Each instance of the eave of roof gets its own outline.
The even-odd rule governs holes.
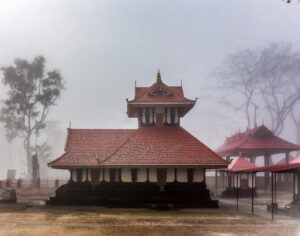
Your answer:
[[[300,163],[289,163],[287,164],[278,164],[267,166],[259,167],[247,170],[244,172],[293,172],[300,169]]]

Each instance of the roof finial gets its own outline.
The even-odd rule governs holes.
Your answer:
[[[71,121],[69,121],[69,129],[71,129]]]
[[[162,82],[161,79],[160,70],[158,70],[157,75],[157,82]]]

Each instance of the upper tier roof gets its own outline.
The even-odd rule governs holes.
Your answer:
[[[248,130],[243,133],[238,133],[226,139],[225,143],[215,151],[220,155],[225,156],[237,156],[241,154],[244,155],[252,155],[256,156],[263,155],[266,153],[271,154],[279,153],[283,153],[293,151],[300,150],[299,146],[284,140],[276,136],[268,129],[264,125],[253,129]]]
[[[84,167],[115,166],[153,166],[157,167],[168,166],[184,166],[189,167],[200,166],[204,168],[213,168],[226,167],[229,163],[223,159],[181,127],[142,127],[136,130],[85,130],[69,129],[66,145],[65,152],[61,157],[49,163],[50,167],[57,168]]]
[[[149,94],[150,91],[157,86],[157,82],[152,85],[153,86],[147,87],[136,87],[135,90],[135,96],[133,100],[129,101],[130,103],[137,102],[153,103],[158,102],[180,102],[178,103],[185,102],[192,103],[196,101],[194,101],[184,97],[183,87],[179,86],[168,86],[164,84],[168,89],[170,91],[170,95],[160,95],[154,96]]]
[[[196,101],[189,99],[184,96],[183,88],[180,86],[169,86],[162,82],[160,72],[158,72],[156,82],[149,87],[136,87],[135,90],[134,100],[127,101],[128,107],[128,117],[136,117],[137,115],[136,107],[157,106],[170,106],[183,107],[181,117],[193,107]]]

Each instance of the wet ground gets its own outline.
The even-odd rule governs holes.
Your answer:
[[[298,228],[291,225],[283,223],[270,221],[259,216],[239,212],[229,212],[220,210],[196,210],[160,211],[155,211],[143,209],[112,209],[96,207],[63,207],[37,206],[29,207],[25,205],[2,206],[0,208],[0,235],[65,235],[108,235],[112,236],[127,235],[164,235],[181,236],[185,235],[210,236],[231,236],[239,235],[244,236],[248,235],[279,236],[298,236]]]
[[[48,235],[63,236],[70,235],[74,236],[81,235],[87,236],[92,235],[107,235],[111,236],[128,235],[158,235],[156,236],[165,235],[180,236],[185,235],[198,236],[253,236],[299,236],[300,222],[300,218],[294,218],[286,216],[282,211],[274,217],[275,221],[271,221],[271,215],[266,210],[266,204],[271,200],[269,192],[260,192],[258,197],[254,199],[254,215],[251,215],[251,198],[245,198],[239,199],[239,208],[236,212],[236,198],[226,199],[219,198],[221,208],[212,210],[206,209],[167,211],[156,211],[144,209],[113,209],[97,207],[62,207],[44,206],[44,200],[50,196],[38,192],[29,194],[18,195],[19,204],[13,205],[0,205],[0,235]],[[289,203],[292,196],[291,193],[279,192],[277,196],[277,201],[283,210],[285,204]]]

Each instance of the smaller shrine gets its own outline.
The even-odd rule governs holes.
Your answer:
[[[225,184],[225,189],[222,194],[223,197],[235,197],[236,195],[236,188],[239,188],[239,196],[242,197],[246,197],[251,196],[251,192],[253,187],[254,189],[254,193],[256,196],[255,179],[255,175],[256,174],[244,172],[246,171],[258,167],[252,163],[244,158],[240,156],[229,164],[228,168],[220,170],[220,172],[224,172]]]
[[[277,136],[270,130],[265,126],[263,125],[258,127],[248,130],[244,132],[239,132],[231,136],[226,138],[225,143],[214,152],[224,157],[229,161],[231,156],[232,157],[241,155],[246,158],[250,159],[252,163],[255,163],[256,158],[261,156],[264,157],[264,166],[269,166],[271,158],[273,154],[285,154],[286,158],[286,163],[288,163],[289,152],[300,150],[300,146],[287,141]],[[269,178],[268,174],[265,174],[265,186],[269,185]]]

